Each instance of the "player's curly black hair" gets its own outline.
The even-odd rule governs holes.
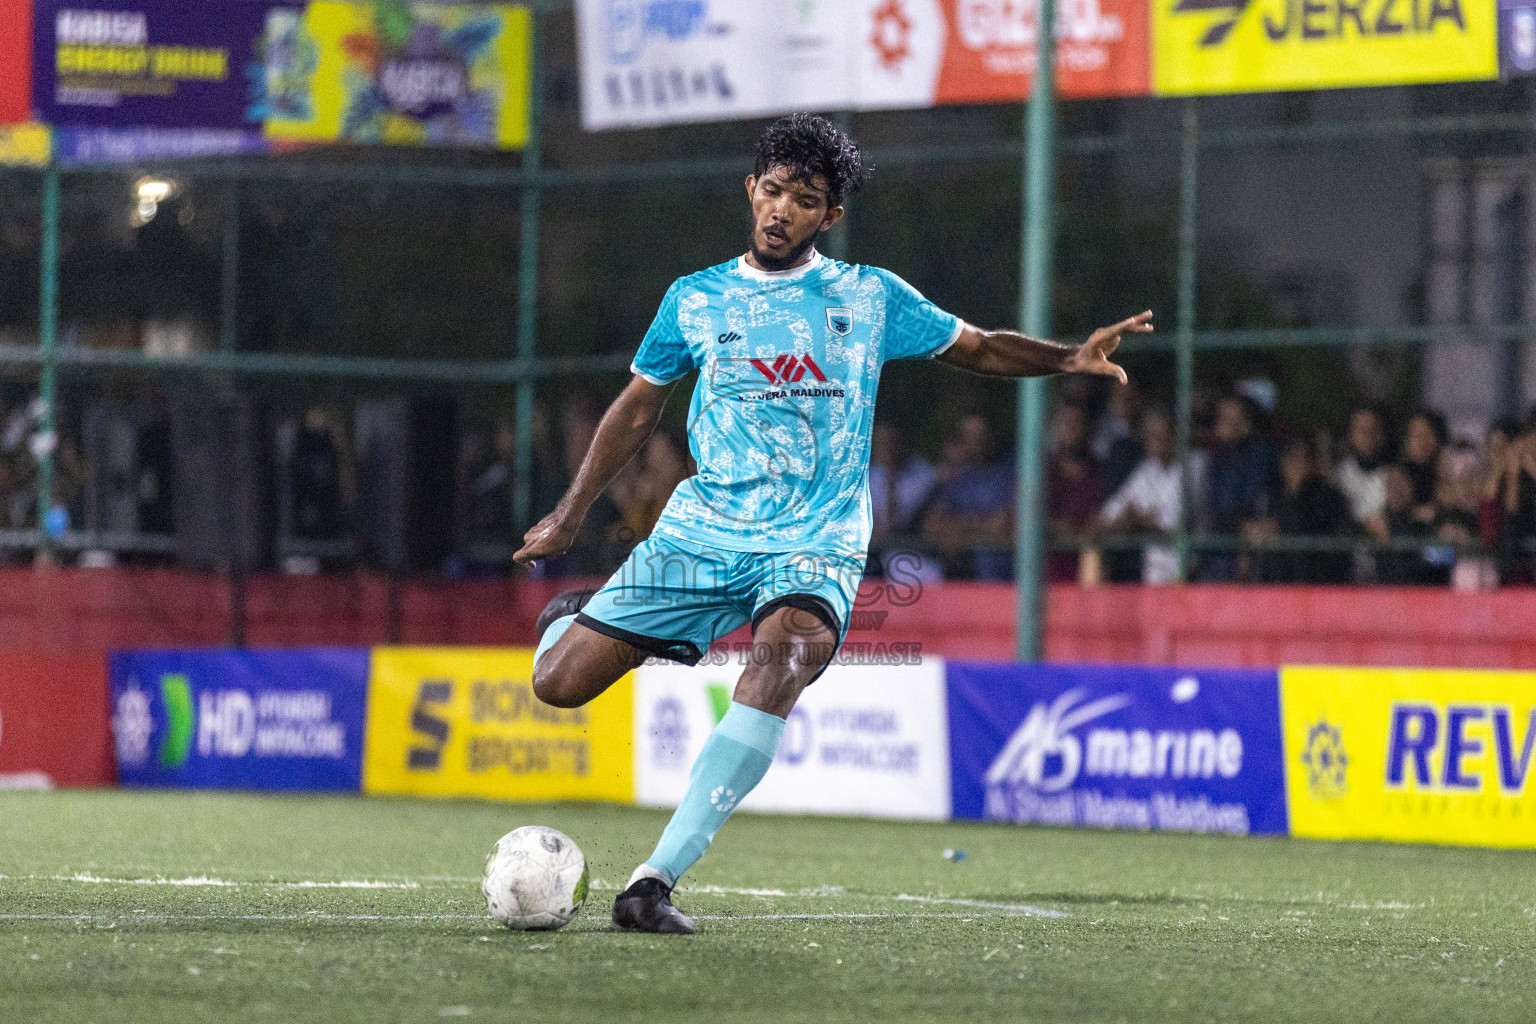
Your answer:
[[[783,167],[789,172],[791,180],[809,184],[814,176],[821,176],[827,182],[829,207],[841,206],[846,197],[863,186],[867,176],[857,144],[824,117],[806,113],[797,113],[777,119],[765,130],[758,143],[754,173],[759,177],[774,167]]]

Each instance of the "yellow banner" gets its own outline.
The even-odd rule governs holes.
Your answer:
[[[7,126],[0,126],[0,166],[15,166],[42,167],[48,164],[51,154],[51,132],[48,125],[31,122]]]
[[[1306,838],[1377,839],[1504,847],[1536,847],[1536,782],[1531,773],[1536,736],[1536,673],[1337,668],[1283,668],[1280,675],[1287,790],[1292,834]]]
[[[506,800],[568,799],[622,802],[633,801],[632,677],[627,675],[600,698],[581,709],[555,709],[536,700],[531,685],[533,650],[526,649],[440,648],[375,648],[371,661],[362,788],[366,793],[477,797]]]
[[[1484,80],[1498,77],[1496,0],[1153,0],[1154,90],[1158,95],[1184,95]]]
[[[531,16],[527,7],[510,5],[439,5],[312,0],[304,10],[276,9],[269,13],[264,42],[267,138],[302,143],[339,141],[369,144],[467,146],[520,149],[529,137],[531,70]]]

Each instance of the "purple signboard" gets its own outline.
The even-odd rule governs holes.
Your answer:
[[[1501,76],[1505,78],[1536,75],[1536,0],[1498,0],[1500,64]]]
[[[199,0],[128,0],[106,8],[66,0],[34,0],[33,95],[39,119],[56,125],[206,128],[234,129],[247,126],[251,68],[271,3],[242,1],[217,5],[216,14]]]
[[[260,128],[238,129],[60,127],[53,131],[53,159],[60,167],[243,155],[268,152],[268,147]]]
[[[952,774],[952,804],[954,817],[1061,825],[1109,826],[1237,833],[1285,833],[1287,829],[1277,671],[1273,670],[950,662],[946,663]]]

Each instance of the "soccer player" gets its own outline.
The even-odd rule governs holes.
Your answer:
[[[1059,344],[1007,330],[981,330],[943,311],[890,271],[829,260],[815,249],[816,238],[843,218],[845,198],[865,179],[858,146],[824,118],[798,113],[772,123],[759,141],[754,171],[744,181],[751,208],[749,248],[744,256],[680,279],[669,288],[632,364],[633,379],[604,415],[577,475],[555,509],[529,531],[515,558],[521,564],[558,555],[570,547],[589,508],[651,435],[675,382],[699,370],[689,413],[689,440],[699,473],[678,485],[651,535],[600,590],[558,595],[539,617],[533,686],[538,698],[556,707],[581,707],[651,655],[695,665],[714,640],[750,622],[755,643],[730,705],[691,769],[689,787],[654,850],[613,905],[615,926],[648,932],[693,934],[694,922],[671,904],[672,888],[705,851],[731,812],[767,772],[796,699],[824,670],[845,635],[872,529],[867,477],[877,384],[885,361],[932,357],[979,374],[1017,378],[1073,371],[1127,379],[1109,359],[1124,334],[1152,331],[1150,311],[1097,331],[1082,345]]]

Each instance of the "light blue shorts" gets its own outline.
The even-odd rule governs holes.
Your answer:
[[[755,629],[772,611],[787,606],[804,610],[830,627],[842,643],[864,568],[864,555],[831,555],[802,552],[737,552],[701,547],[669,537],[653,535],[635,548],[625,563],[582,609],[576,621],[592,630],[626,642],[652,655],[690,665],[698,663],[713,641],[749,623]]]

